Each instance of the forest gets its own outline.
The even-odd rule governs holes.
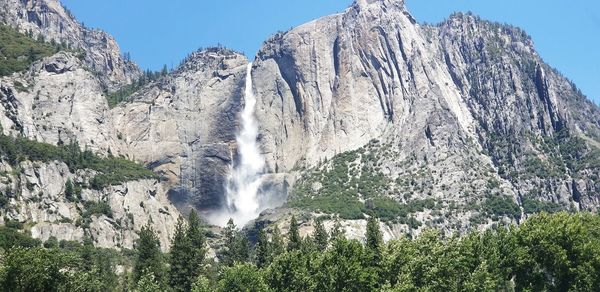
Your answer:
[[[141,228],[134,250],[120,251],[96,248],[87,239],[83,243],[52,240],[43,243],[27,235],[18,224],[8,224],[0,229],[0,285],[4,291],[592,291],[600,286],[600,215],[589,213],[543,213],[530,217],[519,226],[497,227],[484,231],[475,231],[462,235],[445,236],[438,230],[425,230],[418,236],[384,242],[379,221],[373,218],[368,219],[365,241],[347,239],[341,225],[337,223],[327,232],[322,220],[316,220],[313,234],[301,236],[299,230],[300,223],[292,216],[285,234],[278,228],[261,229],[254,242],[231,221],[221,234],[221,247],[216,250],[216,259],[208,255],[207,237],[212,235],[193,211],[187,220],[180,218],[168,253],[162,253],[155,231],[148,227]]]

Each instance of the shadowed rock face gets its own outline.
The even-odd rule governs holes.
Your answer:
[[[201,211],[220,207],[224,197],[224,185],[235,151],[235,137],[238,126],[238,113],[242,108],[245,70],[248,61],[245,56],[223,49],[213,49],[194,53],[173,73],[156,84],[150,85],[134,96],[132,101],[121,105],[113,111],[113,119],[117,125],[117,130],[126,137],[126,145],[123,152],[137,159],[150,164],[152,168],[165,176],[171,189],[171,196],[178,206],[183,210],[193,207]]]

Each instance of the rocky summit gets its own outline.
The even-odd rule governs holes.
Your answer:
[[[597,211],[600,206],[600,109],[536,53],[532,38],[519,28],[488,21],[471,14],[456,13],[437,25],[418,24],[400,0],[357,0],[342,13],[327,16],[277,34],[265,41],[253,60],[221,46],[192,52],[173,72],[144,73],[120,51],[114,39],[105,32],[84,27],[58,0],[0,0],[1,32],[31,43],[36,49],[12,61],[1,49],[7,67],[0,76],[0,146],[0,221],[6,225],[19,223],[29,230],[34,238],[79,241],[89,238],[97,247],[132,248],[143,226],[150,225],[157,233],[163,249],[168,249],[179,216],[196,209],[204,218],[218,210],[236,211],[227,189],[231,171],[240,159],[238,135],[242,126],[239,117],[245,105],[246,69],[251,61],[252,90],[256,99],[257,142],[266,164],[258,192],[264,212],[246,227],[247,233],[256,235],[258,226],[287,226],[293,214],[298,219],[300,235],[312,232],[319,217],[328,231],[338,222],[348,237],[364,239],[368,218],[377,217],[386,240],[419,234],[432,226],[450,235],[494,226],[518,224],[537,212]]]

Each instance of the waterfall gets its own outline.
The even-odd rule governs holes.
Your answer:
[[[261,153],[257,142],[258,132],[258,124],[255,118],[255,114],[256,98],[253,91],[253,86],[251,73],[252,63],[247,65],[244,97],[245,103],[244,108],[240,116],[241,130],[236,137],[239,159],[238,163],[231,167],[226,185],[226,206],[221,210],[209,216],[209,221],[214,224],[224,226],[230,218],[233,219],[236,225],[241,226],[258,217],[261,210],[258,194],[262,181],[262,176],[265,165],[265,160]]]

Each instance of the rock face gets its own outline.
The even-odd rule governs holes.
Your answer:
[[[85,63],[91,71],[96,72],[104,88],[109,91],[115,90],[121,86],[130,83],[139,77],[140,71],[136,65],[123,57],[115,40],[107,33],[97,30],[89,29],[78,23],[68,10],[64,8],[58,0],[1,0],[0,5],[0,22],[15,28],[24,33],[31,33],[35,38],[42,37],[47,41],[53,41],[58,44],[63,43],[75,51],[80,50]]]
[[[599,109],[585,98],[570,82],[542,61],[535,51],[530,37],[517,28],[484,21],[472,15],[456,14],[437,26],[419,25],[405,9],[403,1],[383,0],[358,0],[343,13],[322,18],[277,35],[268,40],[259,52],[252,72],[259,101],[257,114],[262,126],[262,143],[271,172],[293,172],[304,167],[325,171],[331,164],[319,162],[344,152],[360,148],[375,138],[381,142],[367,148],[355,163],[373,168],[387,180],[381,194],[403,203],[425,199],[437,200],[440,210],[415,213],[421,222],[449,229],[467,229],[484,213],[468,206],[484,206],[486,197],[503,195],[510,198],[526,212],[525,200],[537,200],[556,203],[566,208],[596,210],[600,204],[598,173]],[[375,156],[375,163],[364,163],[365,153]],[[318,195],[321,185],[312,185],[318,190],[312,195]]]
[[[3,197],[8,198],[2,209],[2,223],[7,219],[31,224],[31,235],[44,241],[52,237],[62,240],[82,241],[86,236],[93,240],[96,246],[110,248],[132,248],[138,231],[149,222],[157,232],[163,249],[167,251],[179,213],[175,207],[168,201],[164,187],[158,181],[148,180],[130,182],[117,186],[112,186],[100,191],[84,189],[81,194],[81,199],[76,201],[68,200],[65,194],[65,186],[68,180],[75,183],[88,181],[93,173],[82,171],[71,173],[65,163],[59,162],[44,163],[27,161],[19,164],[20,174],[15,176],[13,169],[5,162],[0,163],[0,189]],[[89,205],[102,202],[108,211],[98,212]]]
[[[22,135],[31,139],[52,144],[67,143],[74,141],[97,152],[106,153],[111,149],[118,152],[120,142],[110,119],[109,108],[104,96],[101,83],[73,53],[62,52],[34,63],[28,71],[1,78],[0,93],[0,111],[5,112],[0,117],[0,121],[5,131],[12,135]]]
[[[224,196],[224,185],[235,151],[235,136],[238,126],[237,114],[242,108],[245,76],[246,57],[228,50],[216,48],[191,54],[185,62],[173,73],[159,82],[149,86],[133,96],[132,101],[115,108],[112,114],[118,131],[126,138],[123,153],[149,164],[152,168],[166,176],[171,189],[169,197],[180,209],[186,211],[191,207],[204,211],[220,207]]]

